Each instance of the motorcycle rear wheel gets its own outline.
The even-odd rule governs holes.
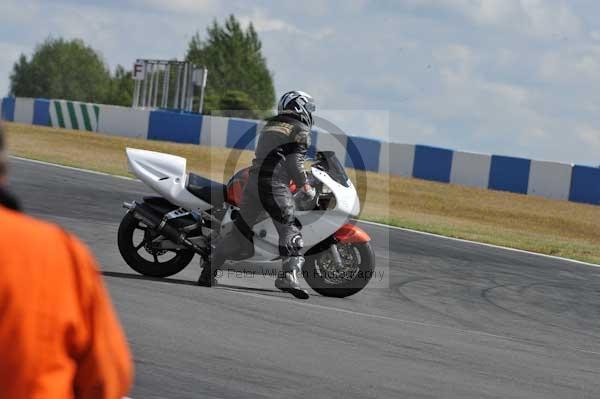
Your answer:
[[[342,271],[338,269],[332,264],[332,258],[328,247],[313,251],[306,256],[306,261],[302,273],[305,280],[310,287],[318,293],[324,296],[341,298],[351,296],[362,290],[368,283],[374,274],[375,262],[375,257],[371,245],[368,243],[337,244],[345,267]]]
[[[123,218],[119,227],[118,234],[118,247],[121,254],[126,263],[134,270],[139,273],[146,276],[163,278],[171,276],[183,270],[192,260],[195,254],[194,250],[186,249],[163,251],[152,250],[147,242],[152,235],[152,231],[148,227],[143,225],[132,213],[128,212]],[[134,244],[134,235],[137,229],[144,232],[144,237],[141,243]],[[162,262],[160,258],[168,252],[176,254],[173,257]],[[140,255],[141,250],[145,252],[154,259],[149,261]]]

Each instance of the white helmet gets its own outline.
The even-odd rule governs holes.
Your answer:
[[[305,123],[310,127],[313,125],[312,113],[316,111],[316,107],[313,97],[306,93],[301,91],[291,91],[284,94],[279,101],[278,106],[278,115],[293,115],[301,121]]]

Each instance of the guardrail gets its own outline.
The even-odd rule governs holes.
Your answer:
[[[368,171],[435,181],[544,197],[600,205],[600,168],[526,159],[507,156],[470,153],[429,146],[382,142],[371,138],[340,135],[317,130],[312,133],[311,155],[317,150],[333,150],[346,166]],[[101,132],[115,135],[228,148],[254,150],[257,137],[265,121],[209,116],[160,110],[143,110],[124,107],[59,100],[4,97],[0,104],[0,119],[28,124]]]

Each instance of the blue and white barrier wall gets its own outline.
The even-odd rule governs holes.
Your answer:
[[[312,132],[309,155],[313,156],[317,150],[333,150],[345,166],[368,171],[454,184],[463,185],[600,205],[600,168],[533,160],[507,156],[470,153],[429,146],[383,142],[370,138],[333,134],[317,129]],[[115,135],[237,149],[254,150],[264,122],[260,121],[182,113],[160,110],[145,110],[61,100],[35,99],[7,97],[0,100],[0,119],[22,123],[101,132]]]

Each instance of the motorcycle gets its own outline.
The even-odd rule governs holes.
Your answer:
[[[205,263],[209,255],[211,240],[230,232],[238,215],[244,187],[247,181],[249,168],[242,169],[223,184],[186,171],[186,159],[178,156],[127,147],[126,152],[130,171],[161,196],[144,197],[141,201],[124,202],[127,211],[118,228],[118,248],[125,262],[134,270],[143,275],[155,277],[167,277],[182,271],[198,253]],[[374,274],[375,258],[368,234],[357,226],[349,222],[351,217],[359,215],[360,207],[357,191],[333,151],[317,152],[315,161],[308,172],[310,184],[316,189],[317,195],[308,203],[296,194],[296,221],[302,228],[304,247],[302,252],[306,259],[302,272],[303,278],[312,289],[324,296],[345,297],[355,294],[364,288]],[[266,216],[252,227],[253,254],[240,254],[237,259],[229,259],[221,270],[244,274],[257,273],[274,276],[281,272],[281,260],[278,254],[278,235],[272,220]],[[296,191],[295,186],[290,182],[290,190]]]

